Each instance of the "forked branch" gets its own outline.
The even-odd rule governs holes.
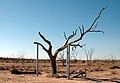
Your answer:
[[[81,40],[82,40],[83,37],[86,33],[91,32],[103,32],[104,34],[104,32],[100,30],[96,30],[97,25],[96,21],[97,23],[97,21],[100,17],[102,13],[107,7],[107,6],[103,8],[102,8],[98,15],[93,22],[89,28],[85,31],[84,26],[82,24],[82,28],[78,26],[78,27],[80,31],[80,37],[79,38],[75,40],[70,42],[69,44],[72,44],[77,42]]]
[[[36,42],[34,42],[34,44],[38,44],[39,45],[47,52],[49,51],[40,43]]]
[[[73,32],[70,36],[69,35],[67,39],[67,37],[65,32],[64,31],[64,36],[66,40],[65,44],[64,45],[64,46],[68,44],[69,40],[73,38],[77,33],[77,29],[74,31]]]
[[[97,21],[100,17],[102,13],[107,8],[107,6],[101,9],[97,17],[94,19],[93,23],[91,25],[87,30],[85,30],[84,25],[82,25],[82,27],[80,27],[78,26],[80,32],[80,36],[78,37],[78,39],[73,39],[73,37],[75,37],[77,33],[77,29],[75,31],[73,31],[73,34],[71,34],[70,36],[68,36],[68,39],[65,32],[64,32],[64,36],[66,40],[65,44],[62,47],[58,48],[55,52],[54,56],[57,57],[57,54],[61,51],[65,49],[68,45],[74,45],[76,43],[82,40],[82,39],[86,33],[88,33],[88,32],[103,32],[104,33],[103,31],[100,30],[96,30],[97,26],[98,23],[96,23]],[[80,47],[83,47],[85,45],[81,46],[80,44],[74,46],[80,46]],[[71,38],[71,41],[70,41]],[[73,40],[72,40],[73,39]]]
[[[48,40],[39,32],[40,37],[41,37],[44,41],[45,42],[49,45],[49,50],[52,51],[52,46],[50,41]]]
[[[102,8],[98,15],[93,22],[90,27],[89,29],[88,27],[88,31],[87,29],[85,33],[90,32],[97,32],[94,27],[93,27],[97,21],[100,17],[102,13],[108,6],[105,6],[107,7]],[[99,31],[98,32],[102,32],[104,31]]]

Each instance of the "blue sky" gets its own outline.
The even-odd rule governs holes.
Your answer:
[[[85,36],[82,42],[82,44],[86,44],[86,48],[93,48],[95,49],[94,56],[92,57],[97,58],[110,57],[110,55],[114,55],[117,59],[120,59],[120,44],[119,46],[120,38],[120,8],[120,0],[0,0],[0,57],[13,57],[12,53],[18,56],[17,53],[22,50],[26,52],[28,54],[24,56],[27,58],[35,58],[36,56],[36,48],[34,44],[33,43],[34,41],[38,41],[46,45],[40,38],[38,34],[38,32],[40,32],[46,36],[52,43],[54,47],[53,46],[53,51],[57,48],[64,43],[65,39],[64,40],[63,32],[65,32],[69,35],[72,31],[83,24],[84,24],[85,28],[87,29],[91,24],[95,17],[97,16],[100,9],[108,5],[108,7],[102,14],[100,19],[98,20],[99,24],[97,28],[104,31],[105,33],[106,34],[98,33],[90,33]],[[48,58],[48,57],[40,47],[40,57],[38,58]],[[85,57],[83,51],[80,49],[78,49],[80,55],[78,56],[82,59],[86,58]]]

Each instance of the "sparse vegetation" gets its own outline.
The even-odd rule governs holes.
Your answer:
[[[91,60],[92,64],[90,66],[90,70],[87,70],[86,75],[86,79],[89,78],[97,78],[95,79],[103,78],[114,79],[114,78],[119,79],[120,77],[120,60],[115,60],[114,65],[116,66],[113,66],[112,61],[113,60]],[[21,74],[34,74],[35,72],[35,59],[23,59],[25,60],[14,58],[2,58],[1,56],[0,61],[0,69],[1,73],[3,71],[12,71],[10,70],[14,71],[11,69],[16,69],[14,70]],[[78,71],[83,70],[86,68],[87,68],[87,63],[86,65],[87,61],[85,60],[77,60],[76,65],[72,59],[70,65],[72,66],[70,67],[71,71],[71,77],[77,76],[78,72]],[[41,73],[41,75],[45,73],[47,73],[45,77],[50,77],[51,75],[50,60],[48,59],[42,60],[44,59],[40,60],[39,61],[39,73]],[[57,74],[53,77],[65,77],[66,79],[66,67],[60,65],[63,63],[59,60],[57,60],[57,65],[59,68],[58,74]],[[14,68],[12,64],[14,62],[15,62],[16,60],[17,62],[14,66]],[[24,61],[24,65],[22,65],[21,61]],[[46,72],[46,68],[47,66],[47,70]],[[79,80],[81,77],[80,75],[80,77]],[[9,62],[6,62],[7,61]]]

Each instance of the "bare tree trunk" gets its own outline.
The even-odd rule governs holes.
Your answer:
[[[97,28],[97,23],[98,25],[97,21],[100,17],[102,13],[107,7],[107,6],[103,8],[102,8],[99,13],[98,15],[93,21],[91,25],[88,29],[85,29],[83,25],[82,26],[81,28],[79,25],[77,30],[76,28],[75,32],[74,30],[72,34],[67,37],[64,31],[64,36],[66,40],[64,44],[62,45],[64,46],[62,46],[57,49],[56,50],[54,54],[52,52],[52,45],[50,41],[43,36],[45,35],[42,35],[39,31],[39,35],[43,40],[44,42],[48,44],[48,48],[47,48],[42,44],[38,42],[34,42],[34,44],[38,44],[42,47],[45,52],[46,50],[46,54],[47,52],[50,58],[51,63],[51,67],[52,75],[55,76],[53,75],[57,74],[56,61],[56,57],[57,57],[59,52],[60,52],[66,48],[69,46],[67,45],[74,46],[76,48],[78,46],[82,48],[84,45],[80,45],[80,43],[84,36],[85,35],[88,33],[93,32],[101,32],[105,33],[103,31],[95,29]],[[78,38],[75,38],[75,37],[77,34],[78,28],[79,30],[79,34],[80,34]]]
[[[51,58],[50,56],[51,68],[52,75],[53,77],[56,73],[57,74],[56,61],[56,57],[52,56]]]

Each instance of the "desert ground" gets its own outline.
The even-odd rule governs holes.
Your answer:
[[[63,82],[70,83],[119,83],[120,81],[120,60],[95,60],[89,61],[89,65],[86,60],[71,60],[70,66],[71,74],[70,79],[69,81],[66,77],[66,66],[62,64],[62,61],[58,60],[57,61],[57,67],[58,75],[61,76],[57,78],[55,77],[51,77],[50,71],[50,60],[39,60],[39,73],[41,73],[37,76],[36,77],[35,73],[31,74],[30,73],[20,74],[11,74],[11,71],[14,69],[16,69],[22,72],[34,72],[36,68],[36,60],[32,59],[24,59],[6,58],[0,58],[0,83],[65,83]],[[73,77],[77,75],[79,70],[86,70],[86,78],[82,76],[81,76],[74,78]]]

